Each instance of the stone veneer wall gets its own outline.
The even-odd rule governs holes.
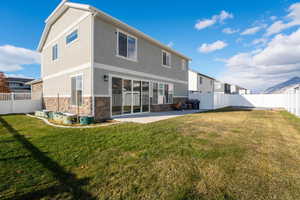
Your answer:
[[[65,97],[58,97],[60,98],[54,97],[44,97],[43,100],[44,108],[47,110],[61,112],[66,112],[70,113],[77,114],[77,108],[76,106],[72,106],[70,102],[71,102],[71,98]],[[83,101],[83,105],[79,107],[79,115],[92,115],[92,98],[90,97],[84,97]]]
[[[107,120],[111,118],[111,114],[110,113],[111,111],[110,106],[111,108],[110,99],[112,98],[108,97],[95,97],[95,117],[96,121],[103,121]]]
[[[71,99],[70,98],[62,97],[59,98],[59,103],[58,102],[58,98],[54,97],[44,97],[43,100],[45,109],[53,111],[66,112],[70,113],[77,114],[77,107],[75,106],[71,106],[70,103]],[[110,103],[111,98],[109,97],[95,97],[95,117],[96,121],[104,121],[110,119],[111,119],[111,101]],[[174,104],[169,104],[153,105],[150,106],[151,112],[159,112],[170,111],[174,110],[174,105],[180,102],[185,103],[188,99],[186,98],[173,98],[173,100]],[[83,106],[80,107],[79,112],[80,115],[92,115],[92,98],[90,97],[84,97],[84,101]],[[59,104],[59,108],[58,109],[58,104]]]

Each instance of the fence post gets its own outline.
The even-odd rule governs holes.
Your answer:
[[[296,108],[296,113],[295,113],[299,118],[300,116],[300,102],[299,104],[300,98],[300,90],[298,89],[296,89],[296,97],[295,98],[296,102],[296,106],[295,104]]]
[[[11,113],[14,113],[14,108],[15,94],[13,93],[11,93],[11,97],[10,110]]]

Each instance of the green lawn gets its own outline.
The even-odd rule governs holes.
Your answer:
[[[286,112],[276,111],[240,111],[224,109],[218,112],[213,112],[194,114],[145,125],[129,123],[91,129],[63,129],[47,126],[42,121],[21,115],[0,116],[0,199],[131,199],[158,199],[185,200],[192,199],[239,200],[300,199],[300,120]]]

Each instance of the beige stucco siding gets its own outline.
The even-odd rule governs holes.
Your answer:
[[[69,8],[53,25],[50,30],[46,43],[42,52],[42,74],[43,78],[52,75],[61,71],[70,69],[91,62],[91,25],[92,17],[88,12],[76,9]],[[78,39],[75,41],[67,45],[66,42],[66,36],[78,28]],[[58,59],[52,62],[52,48],[54,44],[58,44]],[[77,24],[73,23],[79,20],[82,20]]]
[[[115,66],[130,70],[137,71],[170,78],[183,81],[188,81],[188,73],[186,69],[183,72],[181,64],[183,58],[171,53],[171,68],[167,68],[162,66],[162,49],[156,45],[144,39],[138,37],[132,33],[127,30],[119,29],[122,31],[127,32],[137,38],[137,62],[128,60],[120,57],[116,56],[117,40],[117,36],[116,32],[119,27],[108,23],[104,21],[98,17],[96,17],[95,22],[95,28],[94,30],[95,34],[94,47],[95,45],[94,54],[96,63]]]
[[[170,81],[159,79],[152,78],[141,76],[131,74],[121,73],[116,72],[102,69],[96,69],[98,68],[94,69],[94,81],[95,87],[94,92],[96,96],[111,95],[111,93],[110,89],[111,85],[110,80],[108,81],[104,81],[104,75],[108,75],[110,77],[118,77],[126,79],[141,80],[143,80],[151,82],[172,83],[174,86],[174,96],[180,96],[180,97],[184,96],[188,96],[188,91],[187,89],[188,85],[186,84]]]
[[[86,96],[91,96],[91,69],[90,67],[86,68],[86,69],[78,71],[65,74],[51,78],[43,80],[43,95],[46,97],[53,97],[58,95],[62,97],[70,97],[71,95],[71,77],[75,75],[82,75],[83,77],[83,95]]]
[[[85,15],[86,15],[90,12],[81,10],[80,9],[68,8],[54,23],[51,27],[51,28],[47,36],[47,38],[45,42],[45,46],[46,46],[60,34],[64,31],[71,25],[73,24]]]

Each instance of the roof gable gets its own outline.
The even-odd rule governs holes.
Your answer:
[[[100,17],[105,19],[109,22],[113,24],[115,24],[121,27],[122,28],[127,29],[134,33],[135,35],[147,40],[148,41],[162,48],[163,49],[181,57],[188,60],[192,60],[191,59],[167,46],[154,39],[142,32],[113,17],[101,11],[96,8],[86,4],[72,3],[67,0],[63,0],[45,21],[46,25],[43,32],[39,45],[37,49],[40,53],[41,52],[45,43],[47,36],[52,24],[54,23],[59,16],[63,14],[66,9],[70,8],[74,8],[89,11]]]

